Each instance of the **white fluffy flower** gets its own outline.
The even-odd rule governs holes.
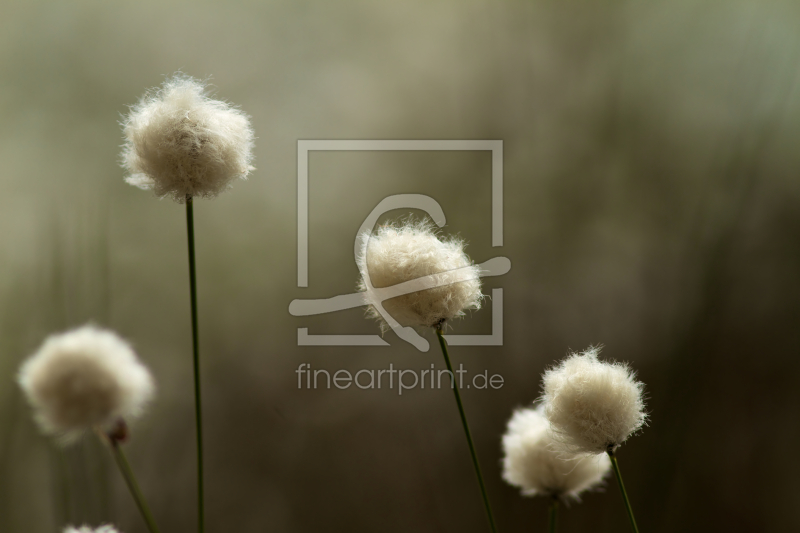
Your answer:
[[[120,533],[117,529],[110,525],[104,525],[94,529],[86,525],[77,528],[72,526],[66,527],[63,531],[63,533]]]
[[[437,238],[432,222],[408,220],[401,224],[381,226],[375,234],[365,233],[360,236],[362,245],[357,261],[361,277],[357,290],[364,292],[366,300],[370,305],[367,315],[382,321],[381,325],[384,330],[388,327],[374,304],[381,304],[378,292],[370,290],[366,282],[367,275],[372,285],[376,289],[388,287],[434,274],[440,286],[395,297],[382,302],[384,309],[402,326],[420,326],[435,327],[443,321],[462,316],[467,309],[479,309],[483,296],[481,292],[480,270],[464,252],[465,243],[455,237],[444,241]],[[456,275],[453,270],[469,267],[466,277],[463,271]],[[454,281],[465,277],[472,278],[465,281]]]
[[[22,364],[17,380],[35,411],[35,418],[45,433],[63,435],[66,441],[72,440],[84,430],[96,426],[108,428],[119,419],[139,416],[154,393],[154,384],[148,369],[139,362],[132,348],[114,333],[91,326],[85,326],[74,330],[48,337],[36,353]]]
[[[599,456],[575,455],[554,450],[549,424],[540,407],[536,409],[529,408],[517,410],[509,421],[507,431],[502,440],[504,453],[503,466],[503,478],[510,484],[520,488],[525,495],[536,496],[571,497],[577,499],[580,493],[598,485],[610,469],[610,458],[606,455]]]
[[[152,189],[158,197],[168,196],[181,203],[189,197],[214,197],[228,188],[236,178],[244,178],[255,168],[251,165],[254,135],[247,115],[225,102],[209,98],[204,84],[188,76],[178,74],[166,81],[160,89],[148,91],[138,104],[134,105],[123,123],[125,140],[122,156],[123,165],[129,173],[126,182],[144,189]]]
[[[643,384],[635,380],[634,374],[627,364],[603,362],[598,359],[599,348],[591,348],[584,352],[570,355],[559,365],[546,371],[543,377],[543,393],[542,398],[545,408],[545,414],[551,424],[558,441],[569,451],[597,454],[613,450],[644,425],[646,418],[644,410]]]

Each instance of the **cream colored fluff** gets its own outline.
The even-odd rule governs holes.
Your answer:
[[[553,429],[555,437],[566,451],[597,454],[603,453],[620,445],[631,435],[644,425],[646,418],[644,410],[643,384],[634,379],[634,374],[627,364],[606,362],[598,360],[599,348],[590,348],[584,352],[570,355],[557,366],[546,371],[543,377],[543,401],[546,415]]]
[[[66,527],[63,531],[63,533],[120,533],[117,529],[110,525],[105,525],[101,526],[96,529],[84,525],[78,528],[70,526]]]
[[[147,368],[139,362],[132,348],[114,333],[91,326],[84,327],[48,337],[38,351],[23,363],[19,372],[18,381],[35,413],[35,419],[45,433],[62,435],[66,441],[74,440],[84,430],[96,426],[109,427],[119,418],[138,417],[154,394],[153,380]]]
[[[381,320],[382,330],[389,328],[373,304],[380,303],[376,294],[368,288],[365,279],[367,274],[374,288],[383,288],[434,274],[440,274],[439,280],[447,283],[441,286],[396,297],[383,302],[384,309],[402,326],[421,326],[434,327],[443,321],[463,316],[466,309],[480,309],[483,296],[481,292],[480,270],[464,252],[465,243],[457,238],[442,241],[437,237],[433,224],[428,221],[415,221],[410,219],[400,224],[381,226],[374,234],[366,233],[361,236],[362,252],[356,260],[362,277],[357,288],[365,294],[369,305],[368,316]],[[471,267],[475,279],[447,284],[448,278],[457,279],[449,272],[464,267]]]
[[[607,455],[598,456],[576,455],[560,452],[554,449],[548,421],[540,408],[529,408],[517,410],[510,420],[502,442],[504,454],[503,465],[503,477],[508,483],[521,489],[523,494],[531,496],[553,496],[561,498],[570,497],[577,499],[580,493],[599,485],[610,468],[610,461]]]
[[[181,203],[188,197],[214,197],[230,187],[235,178],[245,178],[254,168],[251,163],[254,135],[247,115],[227,103],[208,97],[205,85],[190,77],[178,74],[165,82],[161,89],[148,91],[139,103],[133,106],[123,124],[125,140],[122,156],[123,165],[129,173],[126,182],[144,189],[152,189],[158,197],[168,196]]]

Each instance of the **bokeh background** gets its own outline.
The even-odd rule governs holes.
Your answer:
[[[602,343],[605,357],[630,362],[647,386],[650,425],[620,449],[620,463],[642,531],[789,531],[799,529],[800,363],[800,6],[791,1],[409,2],[46,2],[1,0],[0,30],[0,532],[56,532],[66,524],[114,522],[126,533],[145,530],[108,454],[92,437],[63,450],[39,434],[13,378],[20,363],[50,333],[94,321],[128,337],[157,378],[160,394],[147,416],[134,426],[128,454],[164,533],[195,529],[194,436],[184,207],[126,185],[118,161],[121,117],[143,92],[177,70],[211,81],[219,95],[250,113],[257,136],[256,173],[220,198],[195,204],[206,439],[208,532],[484,532],[488,529],[452,395],[446,390],[298,390],[296,369],[302,362],[327,371],[443,366],[438,350],[422,353],[387,333],[391,347],[297,347],[297,327],[316,333],[377,333],[360,309],[309,318],[291,317],[288,302],[353,292],[357,277],[351,244],[365,215],[389,193],[426,193],[440,202],[449,220],[444,232],[462,235],[477,262],[502,254],[513,262],[509,275],[486,280],[486,290],[504,288],[504,344],[500,347],[453,347],[451,357],[474,373],[488,371],[506,378],[500,390],[465,390],[464,398],[501,532],[545,530],[547,502],[523,497],[500,479],[500,437],[513,410],[536,399],[542,370],[571,351]],[[314,153],[310,156],[310,287],[299,289],[296,280],[296,164],[298,139],[501,139],[505,146],[505,245],[491,248],[489,158],[488,152]],[[612,484],[562,512],[560,530],[566,531],[625,531],[627,519],[617,488]],[[454,333],[489,333],[491,302],[452,327]]]

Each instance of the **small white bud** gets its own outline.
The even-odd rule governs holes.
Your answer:
[[[361,235],[362,251],[356,260],[361,274],[358,290],[365,293],[366,301],[371,304],[368,310],[368,316],[381,320],[381,328],[385,331],[388,327],[374,304],[382,303],[364,280],[367,276],[375,289],[388,287],[437,273],[440,286],[395,297],[382,302],[385,311],[402,326],[414,326],[435,327],[443,321],[463,316],[466,309],[480,309],[482,300],[480,270],[464,252],[465,244],[459,239],[439,240],[431,222],[408,220],[400,224],[380,226],[376,232]],[[449,282],[465,278],[463,272],[458,276],[451,272],[468,266],[473,271],[466,281]]]
[[[584,352],[570,355],[557,366],[546,371],[543,377],[543,389],[542,400],[546,415],[553,429],[554,437],[564,449],[576,453],[600,454],[616,448],[645,424],[646,416],[644,410],[643,383],[635,380],[633,372],[626,363],[611,363],[598,360],[599,348],[590,348]]]
[[[153,190],[158,197],[168,196],[181,203],[189,197],[213,198],[230,187],[236,178],[244,178],[255,168],[251,165],[254,136],[247,114],[225,102],[210,98],[205,87],[201,82],[180,73],[165,81],[160,89],[148,91],[140,101],[132,107],[123,124],[125,140],[122,155],[122,164],[129,174],[125,181],[140,188]]]
[[[113,332],[90,326],[85,326],[74,330],[48,337],[36,353],[22,363],[17,380],[34,410],[35,419],[45,433],[63,436],[65,443],[74,440],[85,430],[97,426],[109,430],[119,419],[139,416],[154,394],[154,385],[149,370],[140,363],[133,349]]]
[[[77,528],[72,526],[67,526],[63,531],[63,533],[120,533],[117,529],[110,525],[104,525],[94,529],[85,525]]]
[[[554,449],[549,424],[543,414],[541,406],[536,409],[530,408],[517,410],[509,421],[507,431],[502,440],[504,454],[503,465],[503,477],[508,483],[521,489],[524,495],[533,496],[569,497],[577,499],[580,493],[599,485],[610,468],[610,460],[607,455],[600,456],[574,455]]]

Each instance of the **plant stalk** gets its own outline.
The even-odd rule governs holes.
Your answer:
[[[156,525],[152,515],[140,489],[132,470],[122,449],[119,442],[113,438],[110,438],[111,449],[116,462],[125,481],[134,500],[146,523],[150,533],[160,533]]]
[[[198,533],[204,533],[204,480],[201,393],[200,377],[198,321],[196,279],[196,268],[193,211],[193,199],[190,195],[186,198],[186,212],[189,262],[191,311],[194,382],[197,454],[198,524]]]
[[[469,447],[474,467],[478,480],[485,508],[492,532],[496,533],[497,530],[487,492],[481,471],[476,451],[460,396],[458,384],[455,381],[455,377],[450,360],[446,342],[440,325],[436,331],[448,371],[450,372],[452,382],[452,386],[464,430]]]
[[[557,496],[553,496],[550,501],[549,510],[548,529],[549,533],[556,533],[556,528],[557,516],[559,505],[559,501]]]
[[[614,451],[610,447],[607,451],[620,489],[622,494],[630,522],[634,533],[639,533],[630,502],[625,488],[623,482]]]

